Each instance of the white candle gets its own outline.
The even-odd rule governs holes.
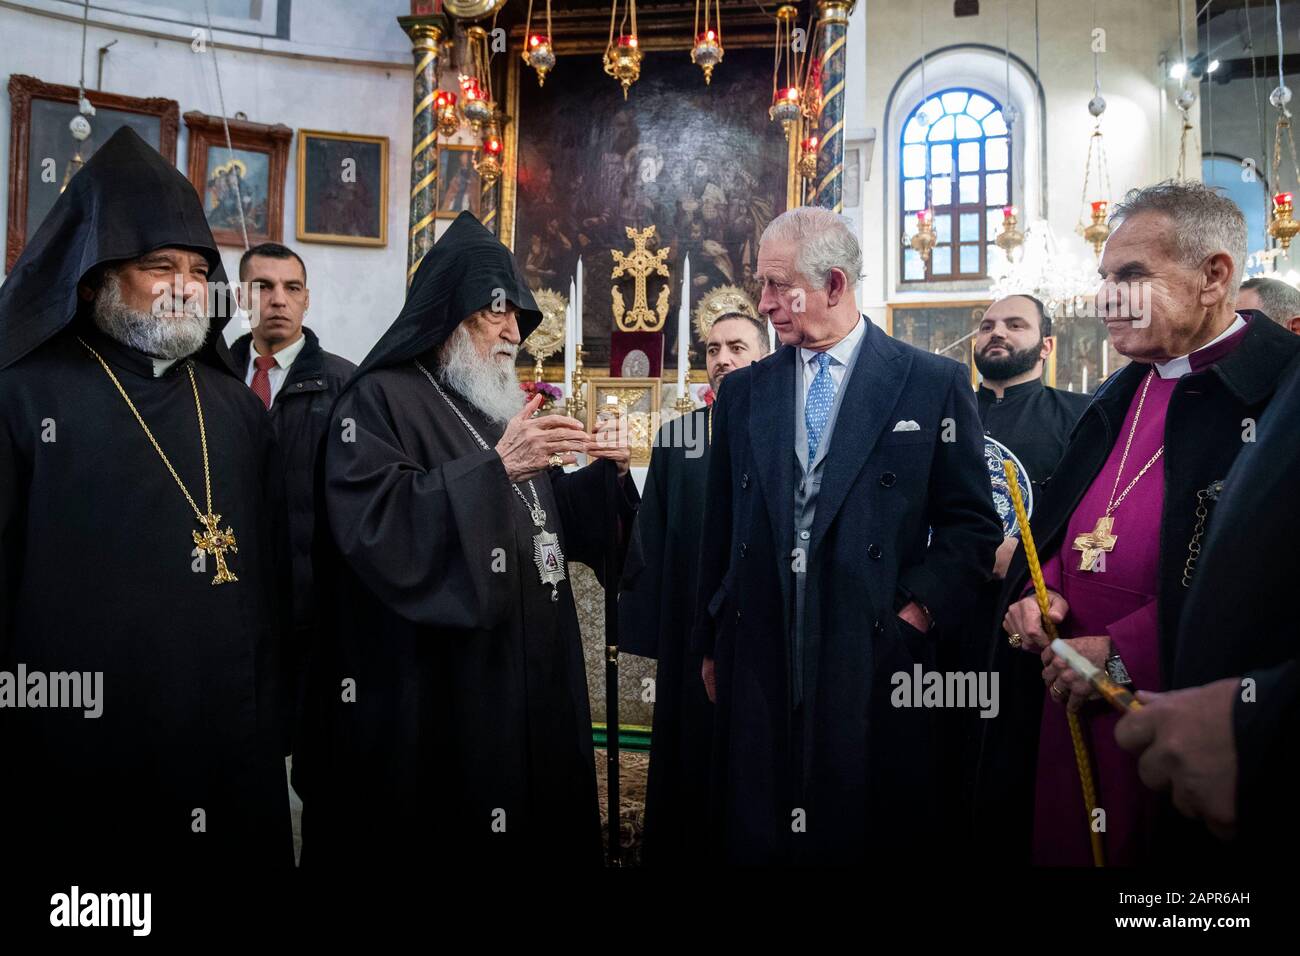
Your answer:
[[[689,254],[683,258],[683,276],[678,323],[677,361],[678,369],[678,389],[680,398],[687,396],[687,373],[689,362],[690,324],[690,277]]]
[[[572,398],[571,385],[575,364],[576,351],[573,331],[575,310],[572,293],[572,282],[571,282],[569,302],[566,307],[565,314],[564,357],[564,380],[561,384],[563,394]]]
[[[582,344],[583,296],[583,267],[582,260],[580,256],[577,263],[576,282],[576,292],[573,283],[571,283],[571,301],[576,302],[575,313],[575,340],[579,348]]]

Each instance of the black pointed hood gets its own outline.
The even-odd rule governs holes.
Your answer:
[[[78,283],[97,267],[117,261],[130,260],[162,247],[185,247],[202,253],[209,263],[209,287],[219,290],[210,296],[211,328],[207,342],[195,357],[234,374],[221,331],[234,313],[234,300],[200,198],[185,176],[129,128],[124,126],[99,148],[70,182],[23,251],[0,291],[0,369],[15,363],[73,322],[78,313]]]
[[[423,258],[413,278],[402,311],[359,366],[358,376],[376,368],[390,367],[416,358],[443,344],[458,325],[472,313],[499,301],[501,297],[518,308],[517,320],[522,342],[538,327],[543,317],[511,251],[469,212],[462,212]]]

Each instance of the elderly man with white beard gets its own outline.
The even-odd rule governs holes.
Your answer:
[[[345,880],[404,875],[410,866],[526,861],[599,866],[600,844],[590,717],[580,633],[567,563],[578,560],[603,573],[610,550],[620,551],[639,498],[627,473],[630,457],[626,444],[607,434],[591,435],[572,417],[538,416],[539,396],[525,403],[513,362],[519,345],[542,319],[511,253],[469,213],[462,213],[417,268],[405,307],[338,398],[320,456],[316,568],[324,626],[311,668],[305,741],[295,758],[295,783],[304,801],[303,869]],[[579,452],[601,460],[566,475]]]
[[[219,332],[235,308],[195,189],[156,151],[125,126],[104,143],[58,198],[0,290],[0,741],[8,785],[0,788],[0,809],[9,857],[65,893],[73,880],[120,887],[182,873],[261,875],[293,866],[288,796],[284,773],[286,683],[281,667],[289,571],[278,456],[266,412],[227,365]],[[40,688],[66,675],[99,675],[101,715],[88,720],[85,706],[55,707]],[[27,674],[16,701],[9,677]]]

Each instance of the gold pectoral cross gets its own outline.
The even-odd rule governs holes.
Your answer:
[[[1093,571],[1101,553],[1112,551],[1118,538],[1112,533],[1113,517],[1105,515],[1100,517],[1092,531],[1075,537],[1072,548],[1081,552],[1079,571]]]
[[[206,534],[201,535],[196,531],[192,532],[194,543],[200,551],[213,554],[217,565],[217,573],[210,584],[216,585],[239,580],[228,568],[225,555],[226,551],[237,554],[238,550],[232,527],[227,526],[223,532],[219,527],[221,515],[209,512],[206,516],[201,516],[200,521],[204,525]]]

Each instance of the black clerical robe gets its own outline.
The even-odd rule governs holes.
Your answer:
[[[701,677],[702,656],[687,647],[694,618],[693,598],[698,584],[699,539],[704,517],[711,409],[703,408],[663,425],[656,439],[628,553],[619,605],[621,649],[657,660],[643,855],[645,863],[670,865],[705,856],[707,844],[706,821],[713,714]]]
[[[447,393],[490,447],[484,451],[422,372],[410,362],[362,374],[343,394],[334,411],[323,451],[316,578],[324,601],[322,637],[312,665],[309,720],[315,725],[295,757],[295,783],[304,799],[303,867],[380,877],[432,864],[526,861],[551,865],[600,865],[600,838],[589,706],[579,628],[569,579],[560,582],[556,601],[534,565],[534,526],[493,447],[504,431],[451,391]],[[599,462],[568,475],[555,468],[532,479],[550,531],[558,534],[566,559],[602,569],[610,530],[603,507],[609,462]],[[629,528],[637,495],[630,479],[623,482],[622,518]],[[526,481],[517,486],[532,504],[532,493]]]
[[[66,880],[216,870],[257,874],[294,865],[285,774],[280,640],[287,620],[288,566],[278,454],[264,408],[235,377],[201,362],[183,361],[156,378],[152,360],[85,327],[73,326],[0,373],[0,672],[102,674],[102,716],[87,719],[82,709],[0,707],[0,743],[6,783],[0,787],[0,814],[8,858]],[[239,550],[227,560],[238,581],[214,586],[215,560],[195,556],[196,516],[103,368],[75,337],[81,334],[107,361],[201,509],[206,506],[200,437],[188,366],[195,372],[207,436],[213,508],[233,530]]]
[[[1066,447],[1071,430],[1090,402],[1092,396],[1048,387],[1040,379],[1006,387],[1000,399],[989,387],[981,385],[976,393],[981,421],[986,434],[1010,448],[1027,471],[1036,496],[1041,492],[1043,484],[1052,474]]]

